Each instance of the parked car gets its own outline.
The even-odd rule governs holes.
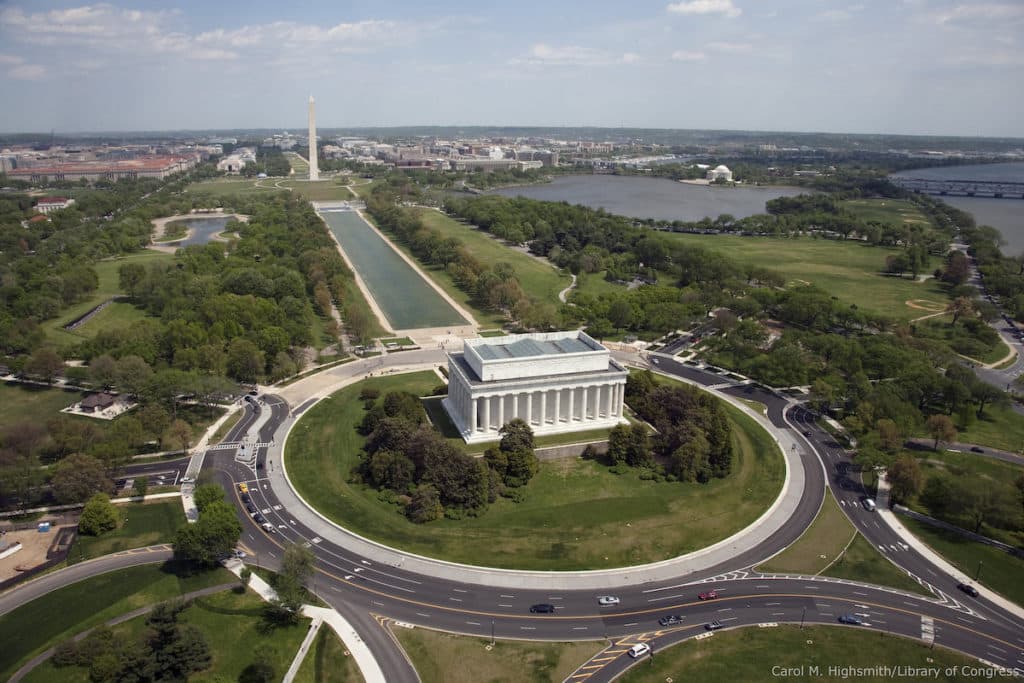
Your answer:
[[[246,483],[245,482],[241,482],[239,483],[238,484],[238,491],[243,494],[249,493],[248,492],[248,488]]]
[[[839,623],[854,625],[863,625],[863,620],[859,616],[851,614],[843,614],[838,619]]]
[[[255,515],[257,513],[257,509],[251,503],[247,503],[246,508],[247,512],[251,515]]]
[[[718,598],[718,594],[716,590],[712,590],[700,593],[698,597],[701,600],[710,600]]]
[[[984,449],[978,446],[972,446],[970,449],[971,452],[978,453],[985,453]]]
[[[971,596],[976,598],[979,596],[979,592],[973,585],[964,583],[960,583],[957,587],[958,589]]]
[[[651,649],[647,643],[639,643],[632,646],[628,652],[629,656],[636,659],[644,655],[649,653]]]
[[[599,605],[606,606],[617,605],[620,603],[620,599],[615,596],[599,596],[597,600],[598,600]]]
[[[705,624],[705,629],[708,631],[714,631],[723,628],[723,624],[717,620],[713,621]]]
[[[241,500],[246,504],[251,503],[251,498],[249,494],[244,492],[241,496]]]
[[[262,514],[258,512],[253,513],[253,519],[257,524],[264,525],[268,523],[266,519],[262,515]]]
[[[659,619],[659,624],[662,626],[669,626],[681,624],[683,622],[683,618],[679,615],[668,615]]]
[[[266,532],[272,534],[277,532],[273,525],[268,522],[264,521],[261,526]]]
[[[546,603],[539,603],[531,606],[529,611],[532,613],[554,613],[555,609],[554,605]]]

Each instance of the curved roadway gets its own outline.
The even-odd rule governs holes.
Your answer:
[[[752,548],[720,564],[679,577],[641,583],[629,582],[627,569],[615,591],[622,603],[614,607],[598,607],[595,596],[608,591],[547,586],[535,577],[514,588],[455,581],[442,569],[429,574],[411,571],[404,563],[382,564],[335,542],[340,533],[328,538],[303,522],[307,512],[283,505],[266,474],[274,475],[275,459],[261,449],[255,470],[236,460],[230,451],[209,451],[205,465],[219,482],[234,492],[244,526],[243,541],[259,564],[275,563],[286,543],[305,543],[315,550],[318,571],[311,588],[354,623],[379,661],[388,681],[414,681],[418,678],[382,624],[388,619],[483,637],[568,640],[609,638],[620,642],[646,641],[658,648],[696,634],[706,621],[718,619],[726,628],[768,622],[815,622],[835,624],[839,614],[859,613],[871,627],[917,639],[924,638],[1008,668],[1024,668],[1024,623],[984,599],[959,598],[954,578],[938,574],[930,564],[858,504],[863,491],[849,459],[828,434],[816,428],[809,413],[776,394],[659,356],[657,370],[739,397],[760,401],[768,405],[768,417],[776,427],[792,429],[787,419],[797,422],[796,434],[808,447],[798,449],[807,478],[800,503],[788,524]],[[826,481],[858,530],[895,563],[937,592],[936,600],[873,586],[816,577],[766,577],[750,568],[798,539],[817,513]],[[267,395],[260,405],[251,405],[239,426],[254,424],[256,411],[268,411],[256,440],[268,444],[281,437],[279,428],[314,402],[308,399],[292,410],[282,398]],[[236,483],[247,481],[253,501],[276,530],[269,535],[252,522],[238,498]],[[573,680],[608,680],[634,662],[623,654]],[[659,628],[658,619],[668,614],[683,616],[682,627]],[[555,614],[530,614],[529,605],[548,602],[556,606]],[[723,597],[703,603],[696,594],[713,588]],[[353,376],[366,371],[353,362],[341,373]],[[333,388],[325,384],[319,394],[327,395]]]

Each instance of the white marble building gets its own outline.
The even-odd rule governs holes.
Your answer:
[[[555,434],[612,427],[627,421],[621,416],[627,370],[611,357],[608,350],[582,331],[517,335],[465,340],[463,353],[448,353],[449,393],[442,403],[467,443],[497,440],[502,426],[517,417],[526,421],[537,435]]]

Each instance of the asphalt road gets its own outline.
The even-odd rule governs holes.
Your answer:
[[[234,493],[244,528],[242,540],[257,564],[275,566],[288,542],[308,544],[316,554],[318,571],[310,588],[354,623],[381,664],[389,681],[416,681],[415,673],[379,623],[383,618],[483,637],[553,640],[606,638],[627,643],[637,639],[652,642],[657,649],[697,633],[707,621],[718,619],[726,628],[769,622],[835,623],[841,613],[863,614],[870,627],[918,638],[933,626],[935,642],[1008,667],[1024,667],[1024,626],[983,599],[961,598],[953,578],[942,576],[859,504],[864,493],[852,464],[830,435],[813,425],[810,415],[800,408],[788,411],[798,431],[809,431],[808,448],[799,454],[809,464],[806,496],[792,522],[756,549],[708,571],[676,580],[631,586],[617,591],[619,606],[598,607],[595,591],[512,590],[460,583],[378,564],[314,535],[281,506],[263,475],[263,452],[252,468],[237,460],[232,451],[210,451],[205,464],[219,481]],[[800,535],[818,512],[826,481],[857,528],[890,559],[936,589],[941,598],[935,601],[874,587],[833,580],[761,577],[750,567],[788,545]],[[765,402],[772,423],[786,427],[789,401],[774,393],[659,357],[656,368],[744,398]],[[269,443],[287,415],[287,404],[268,395],[258,410],[271,412],[256,440]],[[236,485],[246,481],[252,502],[274,527],[274,533],[265,533],[245,511]],[[621,652],[602,667],[588,671],[589,680],[606,681],[634,661]],[[662,630],[656,621],[667,614],[680,614],[686,626]],[[555,614],[530,614],[529,606],[540,602],[556,605]],[[714,587],[723,596],[716,601],[699,601],[696,594]]]

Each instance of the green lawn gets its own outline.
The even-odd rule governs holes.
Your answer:
[[[814,284],[847,304],[856,304],[859,308],[903,320],[918,317],[927,312],[910,308],[905,301],[917,299],[933,302],[943,308],[948,297],[934,279],[919,283],[909,279],[881,275],[887,256],[900,253],[898,249],[870,246],[862,243],[808,238],[794,239],[664,233],[665,239],[698,246],[725,254],[742,263],[751,263],[772,269],[782,274],[790,284]],[[938,264],[938,259],[932,259],[932,263],[921,271],[929,274]]]
[[[119,301],[108,305],[85,323],[74,330],[65,332],[67,334],[85,338],[95,337],[99,332],[109,329],[125,328],[138,321],[150,317],[145,311],[129,303]]]
[[[5,407],[0,413],[0,429],[16,424],[27,422],[41,423],[57,415],[60,410],[80,400],[87,394],[83,392],[12,382],[0,384],[0,403]],[[108,422],[79,416],[68,416],[72,419],[83,420],[87,419],[98,425]]]
[[[23,661],[68,637],[134,609],[203,588],[233,581],[235,577],[225,570],[220,569],[191,576],[178,576],[170,565],[151,565],[131,568],[108,573],[58,589],[0,617],[0,680],[6,680]]]
[[[98,279],[98,288],[89,299],[66,309],[59,317],[42,323],[41,327],[49,339],[62,344],[79,342],[86,336],[78,331],[70,332],[63,330],[63,326],[83,315],[96,306],[112,297],[123,293],[119,286],[118,268],[125,263],[139,263],[147,265],[153,262],[169,262],[173,260],[173,255],[151,250],[143,251],[119,258],[100,261],[94,264]],[[95,325],[94,330],[87,336],[94,336],[99,327]]]
[[[912,202],[905,200],[873,198],[874,199],[847,200],[840,202],[841,206],[849,211],[864,221],[876,221],[895,225],[914,224],[927,226],[931,224],[927,216]]]
[[[308,176],[309,170],[309,163],[306,159],[295,152],[284,152],[284,155],[287,159],[293,170],[295,175],[299,175],[303,174]]]
[[[356,683],[364,679],[353,657],[346,653],[345,646],[330,627],[323,625],[313,645],[308,652],[295,678],[295,683]]]
[[[314,182],[296,180],[280,181],[279,186],[290,188],[308,200],[315,201],[349,200],[353,197],[347,186],[335,180],[329,180]],[[303,172],[296,170],[297,175],[308,175],[308,167]]]
[[[826,490],[826,496],[821,509],[811,526],[794,544],[759,568],[764,573],[793,573],[830,576],[896,588],[931,596],[928,592],[885,558],[856,531],[836,502],[830,491]]]
[[[957,534],[936,528],[901,515],[900,521],[920,539],[957,568],[972,578],[977,575],[980,561],[980,583],[983,591],[988,588],[1020,605],[1024,605],[1024,582],[1020,581],[1024,573],[1024,559],[1017,558],[996,548],[969,540]]]
[[[411,629],[397,627],[392,629],[413,664],[423,683],[463,683],[519,681],[561,681],[603,648],[603,643],[593,642],[550,643],[496,640],[493,649],[487,650],[490,640],[439,632],[421,628]]]
[[[830,626],[811,626],[801,629],[790,624],[773,628],[747,628],[718,632],[712,637],[697,641],[690,640],[657,652],[654,658],[633,667],[617,681],[624,683],[663,683],[667,681],[700,681],[704,683],[728,683],[765,681],[834,682],[855,680],[859,683],[887,683],[896,679],[880,676],[843,677],[829,674],[829,667],[870,667],[879,665],[925,667],[937,667],[942,672],[936,681],[968,681],[977,679],[965,676],[945,676],[944,671],[953,667],[978,666],[978,660],[939,647],[932,650],[918,641],[850,627]],[[781,676],[772,674],[774,666],[804,671],[802,675]],[[818,667],[818,675],[811,674],[808,667]]]
[[[279,192],[284,191],[273,186],[277,179],[242,179],[233,177],[205,180],[189,184],[184,192],[198,195],[209,196]]]
[[[325,515],[374,540],[409,551],[459,562],[480,563],[480,547],[488,547],[487,564],[499,567],[546,570],[598,569],[661,560],[699,549],[728,536],[757,519],[780,491],[785,465],[773,441],[749,417],[727,407],[733,427],[734,473],[727,479],[700,484],[641,481],[635,472],[616,476],[600,463],[572,458],[542,463],[539,473],[530,483],[520,504],[501,498],[480,517],[457,520],[442,519],[424,526],[407,521],[397,504],[381,502],[376,491],[349,482],[349,473],[357,461],[363,439],[353,428],[363,417],[362,402],[357,398],[363,387],[377,387],[382,393],[399,388],[424,396],[440,380],[431,372],[372,378],[344,388],[308,411],[292,431],[286,449],[288,473],[301,495]]]
[[[574,294],[578,293],[598,297],[604,294],[613,293],[621,293],[627,290],[624,285],[618,284],[605,280],[605,271],[595,273],[582,273],[578,275],[576,287],[569,294],[567,299],[571,301]]]
[[[235,681],[246,667],[256,660],[257,655],[265,657],[274,670],[277,680],[281,679],[288,668],[304,637],[308,627],[308,619],[301,619],[297,625],[267,630],[263,628],[262,612],[264,601],[250,591],[242,595],[230,590],[197,599],[179,617],[179,622],[195,625],[205,636],[211,650],[212,662],[210,667],[192,676],[190,680]],[[36,669],[26,681],[39,682],[89,681],[88,670],[77,667],[58,668],[48,663]],[[140,640],[146,631],[145,616],[141,616],[113,627],[115,633],[121,640]]]
[[[972,443],[1017,453],[1024,452],[1024,417],[1008,407],[1004,408],[996,408],[986,407],[983,417],[974,421],[967,427],[957,423],[959,436],[957,440],[964,443]]]
[[[402,346],[411,346],[415,344],[410,338],[406,337],[393,337],[391,338],[385,338],[379,339],[380,343],[385,345],[393,343]]]
[[[121,524],[117,529],[97,537],[79,535],[70,549],[67,562],[73,564],[88,559],[128,549],[172,542],[174,534],[178,528],[186,523],[181,500],[177,498],[167,498],[151,502],[122,504],[117,506],[121,519]]]
[[[836,502],[831,492],[826,490],[825,499],[819,512],[812,524],[797,541],[784,551],[772,558],[758,570],[769,573],[794,573],[816,575],[837,559],[847,544],[853,540],[855,530]]]
[[[511,248],[484,232],[457,221],[438,211],[423,209],[418,212],[425,225],[439,231],[445,238],[454,237],[460,240],[471,254],[483,264],[491,266],[500,262],[506,262],[512,265],[524,291],[532,300],[559,305],[557,294],[571,283],[571,277],[560,273],[553,267],[533,257]],[[501,315],[471,307],[469,295],[456,287],[447,272],[435,266],[423,268],[450,296],[471,311],[482,326],[500,326],[504,320]],[[407,245],[399,245],[408,254]]]

